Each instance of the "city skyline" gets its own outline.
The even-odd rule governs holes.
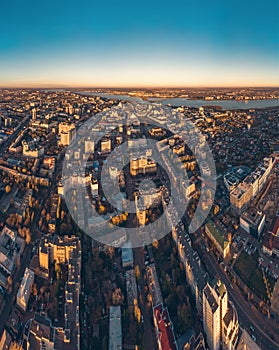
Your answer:
[[[136,90],[129,97],[124,88],[108,94],[62,89],[0,89],[0,142],[0,349],[37,349],[46,346],[50,349],[121,349],[126,346],[145,350],[207,350],[278,349],[279,237],[279,184],[278,89],[171,89]],[[175,98],[164,99],[178,95],[191,97],[193,101],[181,98],[177,107]],[[148,102],[155,95],[156,103]],[[100,325],[98,334],[95,325]]]
[[[0,87],[71,87],[81,87],[85,86],[104,87],[216,87],[264,86],[273,87],[279,85],[279,38],[277,21],[278,3],[270,0],[266,2],[264,8],[254,3],[237,1],[232,4],[225,4],[219,1],[209,5],[205,0],[195,5],[191,0],[186,3],[177,1],[171,6],[155,2],[151,4],[143,2],[137,7],[124,2],[116,7],[114,2],[107,3],[106,9],[102,4],[94,4],[86,1],[79,4],[79,9],[73,1],[55,4],[51,1],[44,5],[30,3],[30,8],[17,1],[13,3],[13,7],[7,3],[3,5],[3,16],[0,26]]]

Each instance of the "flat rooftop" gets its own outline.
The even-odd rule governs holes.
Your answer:
[[[212,221],[209,221],[206,225],[206,226],[209,230],[217,242],[219,243],[221,247],[223,247],[226,241],[224,235],[222,233],[216,226]]]
[[[121,350],[122,348],[122,333],[121,312],[121,307],[119,306],[112,306],[110,307],[109,330],[109,350]]]

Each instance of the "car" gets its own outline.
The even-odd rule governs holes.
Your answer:
[[[254,342],[256,342],[256,338],[252,333],[252,336],[251,336]]]

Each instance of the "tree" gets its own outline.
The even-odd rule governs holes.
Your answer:
[[[158,249],[159,244],[158,240],[154,240],[152,245],[153,245],[154,248]]]
[[[99,214],[104,214],[106,210],[105,206],[101,204],[100,203],[99,210]]]
[[[183,304],[178,306],[177,309],[177,313],[179,322],[179,326],[181,333],[183,333],[192,326],[191,321],[191,313],[189,307],[184,302]]]
[[[134,269],[135,275],[136,278],[139,279],[141,274],[140,271],[140,269],[138,265],[136,265]]]
[[[25,239],[27,245],[28,243],[28,246],[31,242],[31,235],[30,230],[28,227],[26,230],[26,238]]]
[[[107,350],[108,346],[108,340],[107,336],[105,336],[103,337],[102,346],[102,350]]]
[[[141,318],[141,312],[139,307],[137,306],[139,305],[135,305],[134,310],[135,319],[136,319],[139,325]]]
[[[8,184],[5,188],[5,190],[7,194],[11,192],[11,188]]]
[[[7,281],[8,285],[12,285],[13,281],[12,282],[12,277],[10,276],[8,276]]]
[[[11,276],[8,276],[7,281],[7,289],[9,295],[12,291],[12,287],[13,281]]]
[[[33,286],[32,290],[33,288],[32,292],[33,290],[33,295],[36,296],[38,295],[38,292],[36,283],[34,283]]]

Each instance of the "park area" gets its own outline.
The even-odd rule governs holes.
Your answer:
[[[249,255],[245,252],[242,252],[239,257],[235,264],[234,269],[238,275],[253,292],[265,301],[267,301],[268,297],[264,280],[263,272],[262,271],[258,264],[258,255],[257,253],[253,255]],[[267,279],[267,283],[269,283],[269,290],[273,290],[275,282],[274,279],[268,276]]]

